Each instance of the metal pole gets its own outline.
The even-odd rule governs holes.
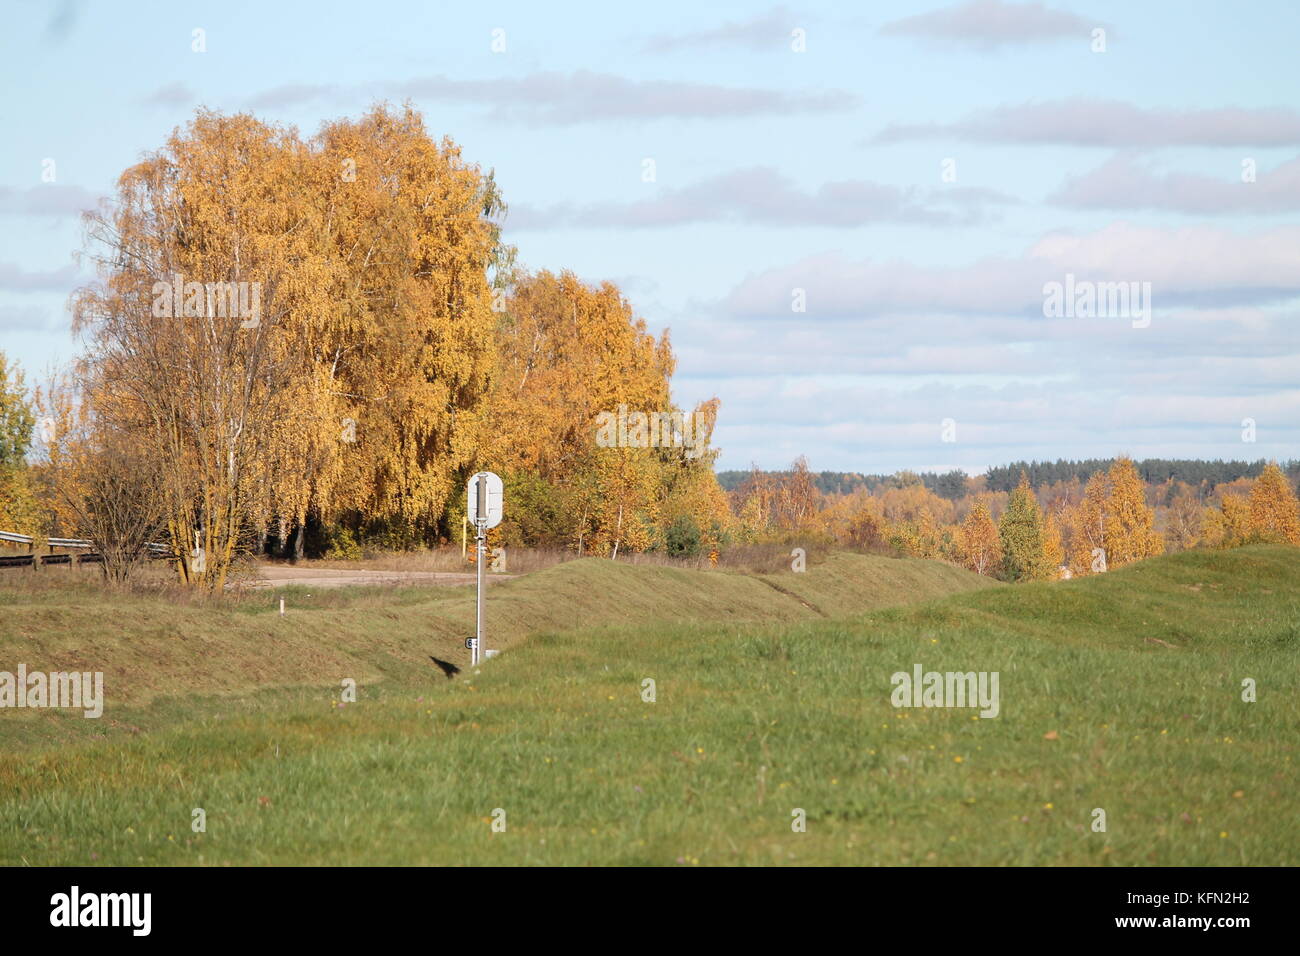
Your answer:
[[[485,578],[484,574],[485,556],[485,531],[480,524],[476,541],[477,587],[476,637],[473,655],[473,663],[476,667],[484,657],[485,625]]]
[[[476,636],[472,662],[475,667],[484,659],[485,645],[485,558],[486,526],[488,513],[487,492],[487,479],[485,475],[479,475],[477,479],[476,511],[475,520],[477,533],[476,538],[477,603],[476,612]]]

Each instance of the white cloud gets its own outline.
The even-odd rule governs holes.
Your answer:
[[[858,96],[842,91],[804,92],[663,80],[635,80],[611,74],[580,70],[569,73],[541,72],[516,79],[458,80],[440,76],[417,78],[394,86],[398,95],[448,102],[480,104],[491,108],[491,115],[498,120],[536,125],[568,125],[607,120],[674,118],[712,119],[802,114],[842,110],[857,104]]]
[[[6,304],[0,304],[0,328],[7,332],[47,330],[52,326],[51,315],[46,309],[33,306],[21,306]]]
[[[1050,9],[1042,3],[1005,3],[998,0],[973,0],[967,3],[893,21],[884,25],[879,32],[883,35],[911,36],[988,50],[1075,38],[1081,45],[1090,39],[1091,30],[1101,24],[1066,12]]]
[[[1192,109],[1145,108],[1114,100],[1079,97],[1069,99],[1002,107],[973,114],[965,120],[948,124],[902,124],[889,126],[869,140],[879,144],[921,139],[949,139],[980,142],[1022,144],[1053,144],[1120,148],[1180,146],[1288,146],[1300,143],[1300,113],[1292,109],[1252,109],[1244,108]]]
[[[1300,156],[1266,171],[1256,167],[1254,182],[1243,181],[1241,161],[1236,157],[1225,163],[1223,176],[1217,177],[1185,173],[1158,173],[1134,155],[1120,154],[1088,173],[1068,180],[1047,201],[1066,207],[1090,209],[1156,209],[1195,215],[1254,214],[1269,215],[1300,211]]]
[[[724,397],[715,443],[724,450],[720,467],[779,466],[806,452],[814,468],[892,471],[939,461],[973,469],[1022,458],[1103,457],[1122,451],[1153,457],[1293,457],[1300,438],[1300,299],[1300,229],[1289,226],[1251,233],[1210,228],[1154,229],[1120,223],[1088,233],[1048,235],[1030,244],[1023,254],[941,270],[897,261],[855,261],[833,256],[813,257],[749,277],[720,303],[722,315],[685,315],[672,327],[678,362],[677,388]],[[1041,282],[1070,269],[1077,275],[1152,281],[1156,312],[1151,326],[1137,329],[1123,319],[1044,319]],[[790,312],[790,288],[807,287],[808,312]],[[1259,442],[1242,444],[1240,422],[1249,416],[1259,424]],[[957,420],[957,444],[941,442],[942,419]]]
[[[681,50],[712,49],[727,47],[739,47],[757,51],[782,49],[789,41],[791,30],[798,24],[784,7],[777,7],[766,13],[743,20],[726,22],[716,27],[670,34],[659,34],[646,41],[643,48],[651,53],[674,52]]]
[[[332,84],[299,84],[284,84],[259,93],[248,100],[248,105],[255,109],[275,109],[299,106],[314,102],[329,100],[338,96],[343,92],[342,88]]]
[[[68,292],[86,279],[73,264],[55,270],[29,271],[15,264],[0,262],[0,290],[22,292]]]
[[[347,87],[330,84],[287,84],[271,88],[246,100],[251,109],[296,107],[315,102],[336,103],[347,100],[391,97],[484,107],[492,121],[533,126],[567,126],[593,122],[626,120],[747,118],[822,113],[852,109],[861,99],[855,94],[841,90],[798,91],[664,80],[638,80],[607,73],[579,70],[569,72],[545,71],[514,78],[456,79],[443,75],[422,76],[399,82],[375,83]]]
[[[815,190],[805,190],[772,168],[755,167],[728,172],[679,189],[646,187],[650,198],[621,202],[563,203],[541,208],[521,204],[513,207],[505,224],[514,229],[561,227],[667,227],[693,223],[729,221],[772,226],[808,226],[851,227],[883,222],[940,226],[971,225],[987,221],[987,206],[1009,204],[1015,200],[994,190],[955,188],[925,191],[857,180],[826,183]]]
[[[177,108],[186,107],[196,99],[196,94],[185,84],[179,81],[173,81],[156,89],[142,100],[144,105],[168,108]]]
[[[41,216],[57,217],[74,215],[97,206],[101,197],[79,186],[49,183],[21,189],[0,186],[0,215]]]
[[[1151,282],[1156,308],[1198,301],[1202,305],[1267,302],[1300,295],[1300,227],[1288,226],[1250,234],[1203,226],[1169,229],[1145,227],[1119,222],[1087,235],[1060,233],[1043,237],[1017,258],[991,258],[955,268],[919,267],[906,262],[845,259],[839,256],[816,256],[767,270],[740,283],[724,300],[725,311],[734,315],[791,317],[792,289],[805,289],[808,313],[820,316],[869,316],[896,312],[1007,313],[1041,313],[1044,282],[1062,281],[1066,273],[1094,281]]]

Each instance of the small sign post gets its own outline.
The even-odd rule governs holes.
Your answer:
[[[478,472],[469,479],[467,490],[467,516],[476,526],[476,562],[477,580],[476,635],[472,642],[471,666],[477,666],[486,657],[485,638],[485,587],[486,531],[500,523],[503,513],[503,484],[500,477],[490,472]]]

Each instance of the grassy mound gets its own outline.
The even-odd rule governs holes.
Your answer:
[[[469,659],[463,642],[475,632],[474,587],[423,587],[322,589],[296,588],[252,593],[240,601],[178,603],[146,596],[106,595],[91,582],[41,589],[3,588],[8,579],[0,578],[0,661],[46,671],[102,670],[112,719],[114,705],[137,706],[160,697],[205,693],[244,693],[259,689],[339,681],[340,675],[371,684],[389,675],[417,676],[428,669],[430,654],[462,664]],[[853,613],[994,586],[988,579],[940,563],[839,553],[799,574],[755,576],[588,559],[570,562],[515,579],[493,583],[488,603],[489,648],[507,649],[534,633],[593,626],[718,621],[795,621],[829,614]],[[24,716],[36,720],[52,715],[11,711],[0,725],[0,742]],[[278,597],[284,594],[287,614],[278,615]]]

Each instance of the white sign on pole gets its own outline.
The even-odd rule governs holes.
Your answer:
[[[489,529],[497,526],[503,518],[503,482],[499,476],[491,472],[480,472],[470,477],[467,487],[467,513],[469,521],[477,524],[478,516],[478,490],[480,477],[485,478],[487,490],[486,501],[486,522],[483,526]]]

